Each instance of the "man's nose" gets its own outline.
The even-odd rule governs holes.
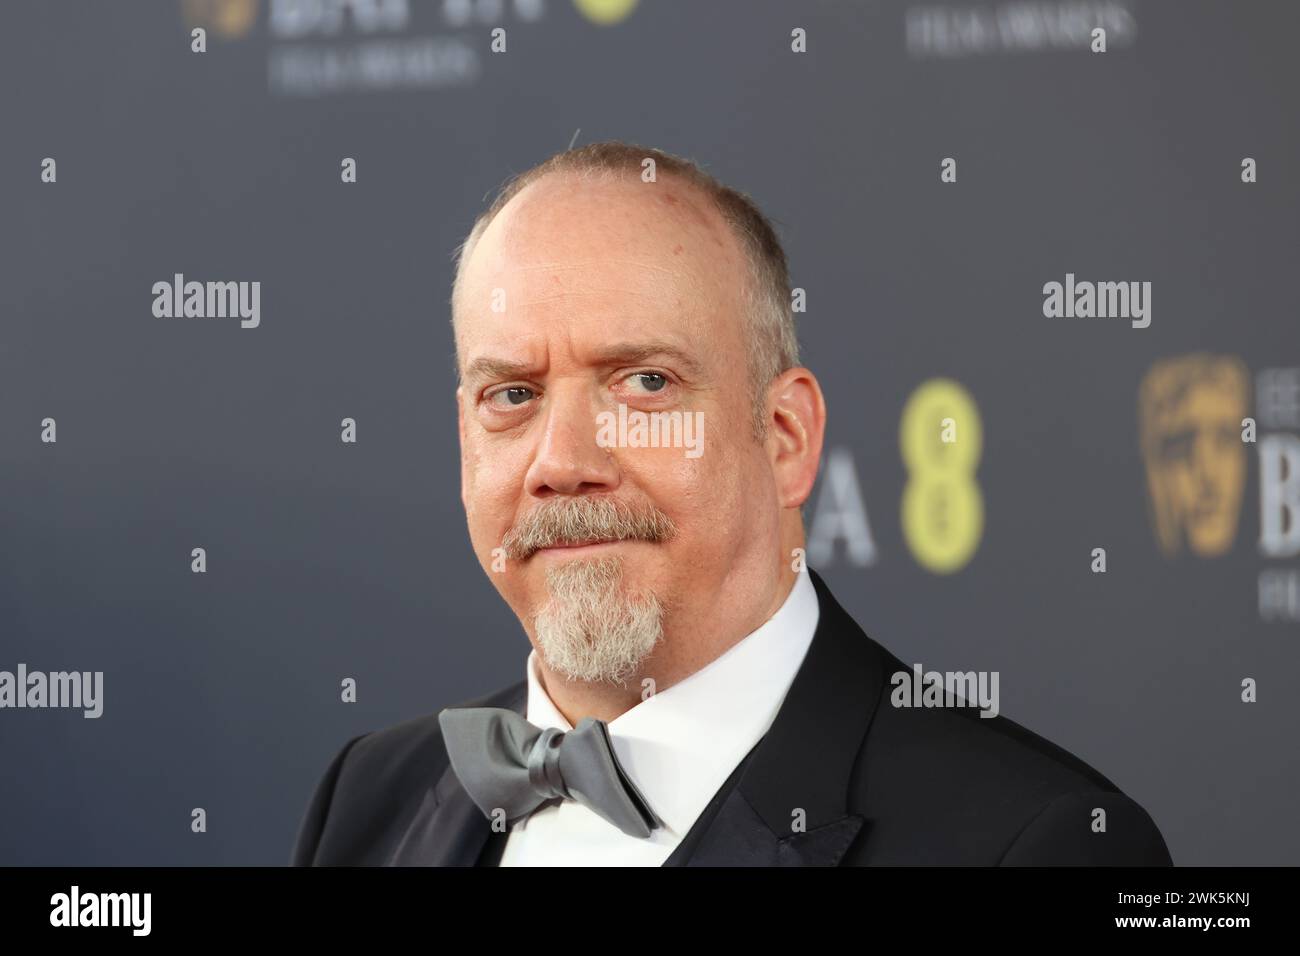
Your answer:
[[[596,415],[588,396],[580,393],[562,394],[553,389],[547,396],[548,406],[544,411],[543,430],[535,456],[526,475],[526,491],[532,495],[542,497],[552,493],[571,495],[615,490],[620,482],[619,471],[612,451],[597,444],[598,425]]]

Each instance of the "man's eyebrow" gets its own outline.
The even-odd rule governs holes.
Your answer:
[[[488,379],[496,379],[501,380],[527,377],[532,367],[529,363],[515,362],[486,356],[477,358],[468,364],[465,371],[465,380]]]
[[[698,361],[682,349],[664,339],[638,343],[620,343],[598,349],[593,354],[593,363],[600,366],[611,366],[643,363],[655,357],[668,357],[688,375],[698,374],[701,367]],[[483,355],[467,364],[464,377],[468,382],[481,379],[502,380],[526,378],[533,372],[533,366],[526,362],[517,362]]]
[[[670,342],[662,340],[654,340],[645,342],[621,343],[602,348],[593,353],[595,363],[604,366],[609,366],[642,363],[656,357],[664,356],[670,359],[690,374],[698,373],[701,367],[699,362],[687,352]]]

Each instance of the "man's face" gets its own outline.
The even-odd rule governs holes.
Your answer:
[[[463,497],[472,544],[484,568],[550,666],[577,678],[610,679],[608,660],[620,660],[624,677],[639,672],[662,623],[664,643],[691,641],[688,627],[673,626],[708,606],[729,578],[772,563],[778,544],[779,506],[769,454],[751,432],[754,393],[747,366],[747,329],[743,293],[749,274],[739,243],[705,197],[678,181],[591,181],[555,173],[529,185],[508,204],[481,236],[462,272],[456,334],[462,384],[459,394]],[[622,405],[633,422],[639,413],[681,413],[682,421],[704,425],[698,454],[685,447],[622,447],[597,437]],[[617,655],[585,670],[577,650],[602,641],[623,644]],[[616,597],[624,611],[613,615],[608,602]],[[606,539],[592,545],[568,546],[591,537]]]

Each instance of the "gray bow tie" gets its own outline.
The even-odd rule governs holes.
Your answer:
[[[629,835],[646,838],[659,823],[644,799],[617,761],[605,722],[588,716],[569,732],[535,726],[513,710],[493,707],[445,708],[438,717],[453,770],[473,802],[489,819],[497,809],[504,810],[508,823],[528,815],[544,803],[554,799],[574,799]]]

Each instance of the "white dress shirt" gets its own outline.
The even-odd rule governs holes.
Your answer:
[[[647,839],[628,835],[575,800],[565,800],[537,811],[512,826],[500,865],[661,866],[744,756],[769,729],[806,654],[818,622],[819,604],[809,574],[802,572],[779,610],[765,623],[706,666],[675,685],[653,694],[607,724],[616,757],[662,824]],[[528,689],[526,719],[540,728],[574,729],[550,699],[538,677],[535,649],[526,662]]]

